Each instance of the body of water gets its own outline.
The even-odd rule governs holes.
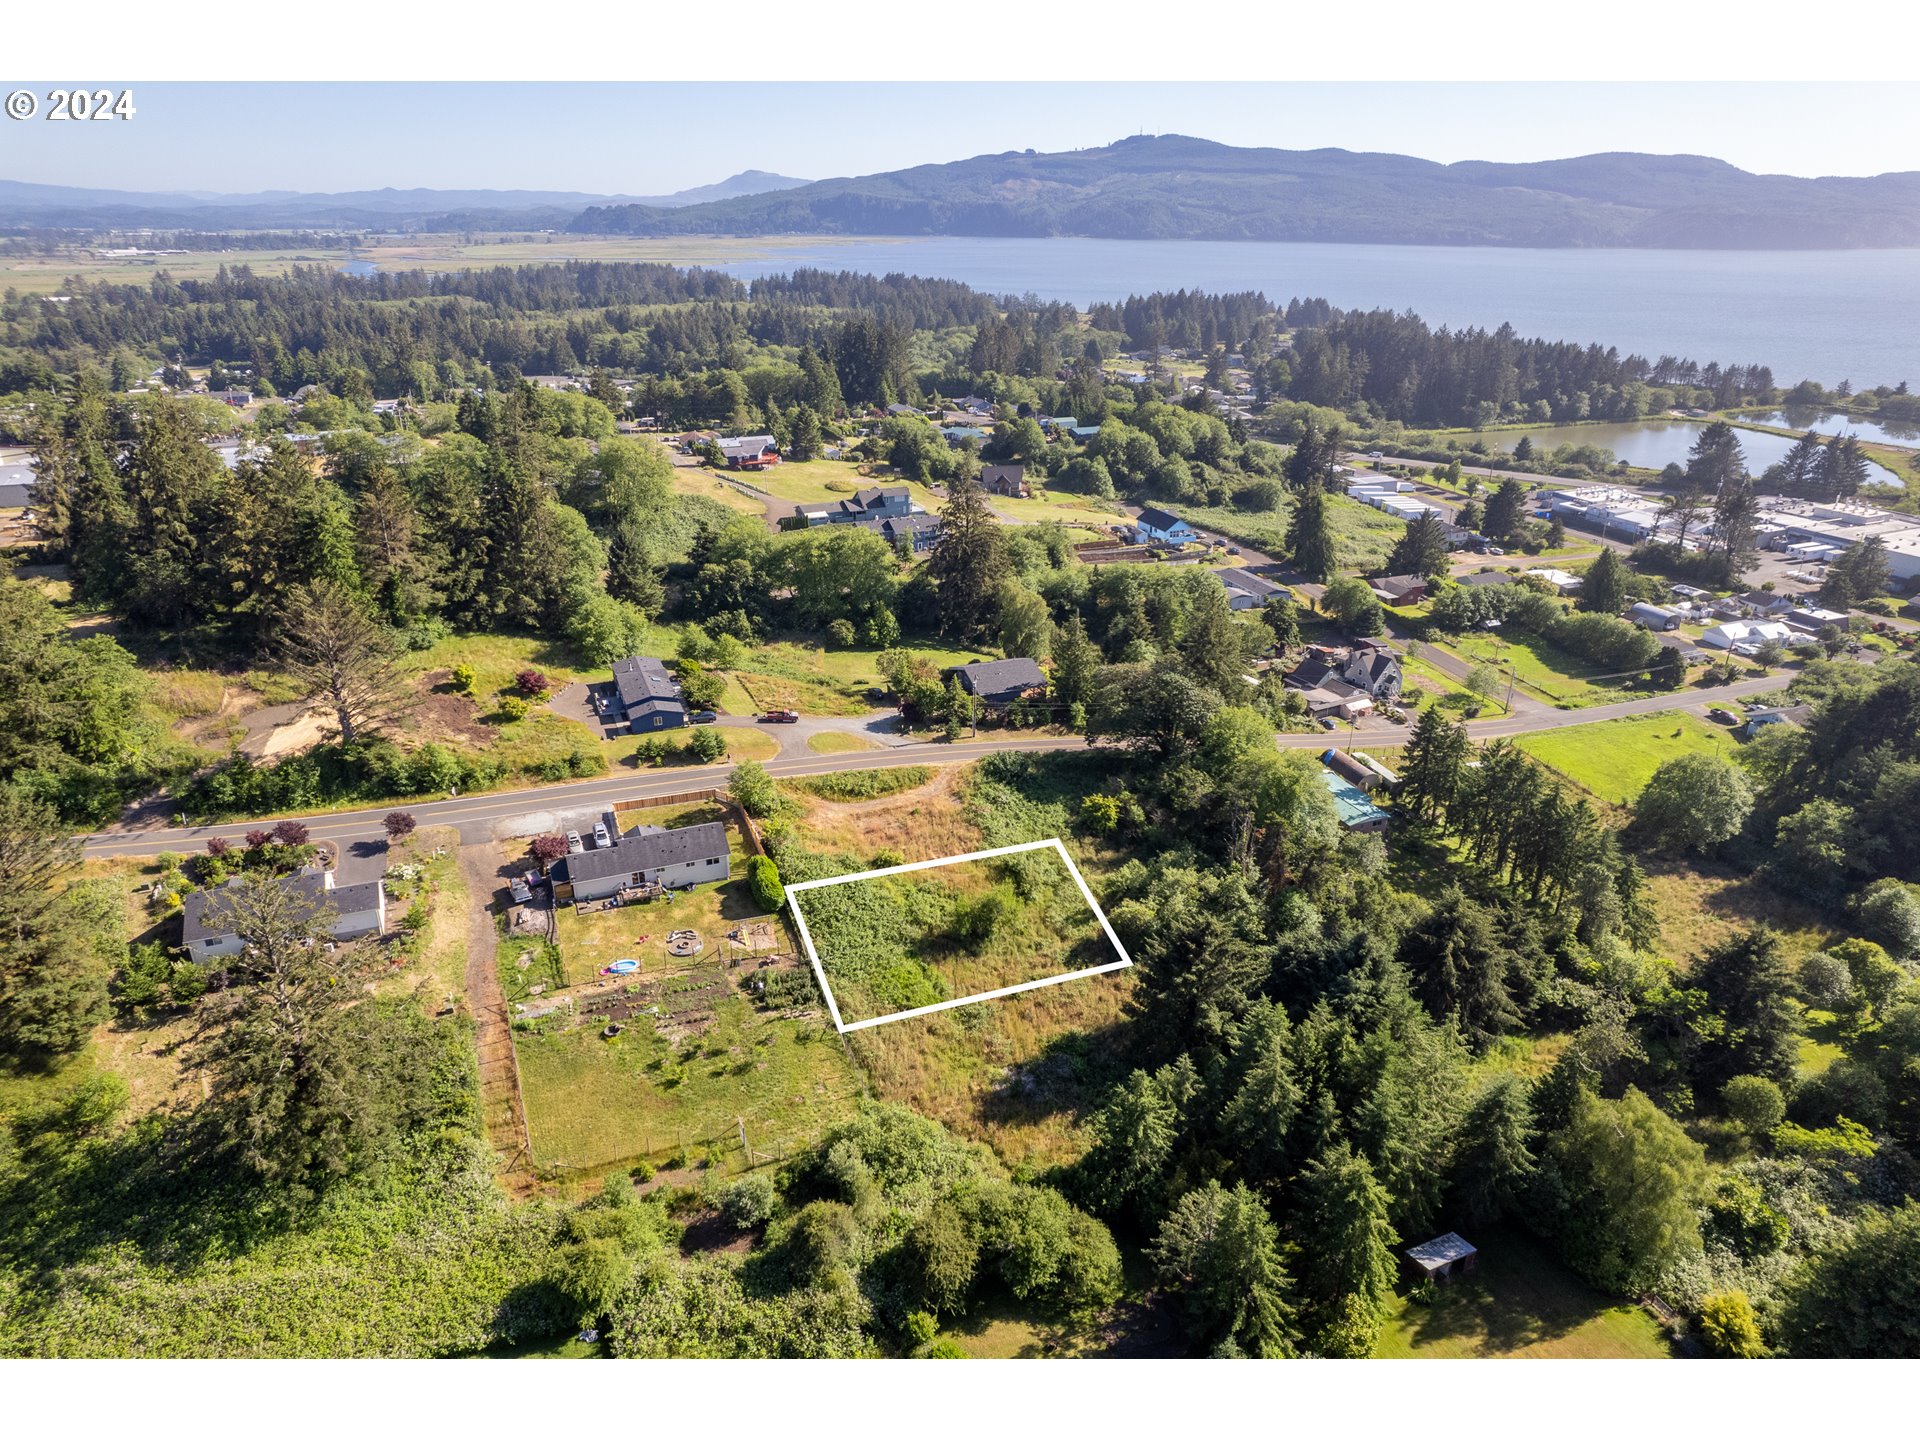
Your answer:
[[[358,276],[370,276],[377,273],[379,268],[377,262],[359,259],[344,262],[338,268],[342,273]]]
[[[1758,423],[1791,428],[1800,432],[1811,430],[1828,435],[1856,434],[1860,439],[1910,447],[1920,446],[1920,427],[1855,417],[1845,413],[1791,407],[1783,410],[1750,416]]]
[[[1588,446],[1609,451],[1632,466],[1658,470],[1670,463],[1685,464],[1689,452],[1704,427],[1700,422],[1681,420],[1649,420],[1645,421],[1553,426],[1486,432],[1476,437],[1509,454],[1523,435],[1531,440],[1537,455],[1568,445]],[[1749,471],[1756,475],[1784,458],[1794,438],[1741,429],[1737,434]]]
[[[954,279],[993,293],[1033,294],[1080,305],[1159,290],[1260,291],[1278,302],[1320,295],[1341,308],[1411,309],[1436,326],[1494,328],[1509,321],[1522,336],[1599,343],[1655,359],[1669,354],[1706,363],[1768,365],[1782,387],[1804,378],[1864,388],[1920,379],[1920,250],[1776,251],[1689,251],[1378,246],[1341,244],[930,237],[893,240],[768,241],[769,251],[752,260],[717,256],[710,264],[747,279],[807,266],[875,273],[900,272]]]

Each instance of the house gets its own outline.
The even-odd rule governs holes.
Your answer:
[[[1674,610],[1644,602],[1635,602],[1627,611],[1624,618],[1650,630],[1663,632],[1677,629],[1682,621],[1680,615]]]
[[[959,448],[970,441],[978,442],[987,438],[988,432],[978,427],[962,425],[950,425],[941,428],[940,433],[951,447]]]
[[[629,657],[615,662],[612,671],[615,693],[611,716],[617,722],[623,721],[632,733],[644,733],[685,726],[688,722],[688,711],[679,686],[660,660],[650,657]]]
[[[1100,434],[1101,430],[1100,424],[1075,425],[1067,428],[1066,433],[1076,441],[1083,444],[1089,442]]]
[[[550,872],[555,898],[578,902],[604,899],[626,889],[653,887],[672,889],[730,879],[730,851],[726,825],[716,822],[673,828],[642,826],[620,835],[617,815],[608,813],[605,824],[610,833],[619,837],[612,845],[571,854],[556,862]]]
[[[333,915],[327,929],[335,939],[346,941],[381,932],[385,928],[386,898],[383,882],[377,880],[349,886],[336,886],[334,872],[316,867],[277,879],[274,883],[301,898],[313,916]],[[248,882],[237,876],[220,888],[191,892],[184,898],[182,943],[192,960],[203,963],[243,952],[247,939],[234,928],[233,891]]]
[[[1663,648],[1676,651],[1684,662],[1691,662],[1705,658],[1698,644],[1690,637],[1678,632],[1671,633],[1656,633],[1654,638]]]
[[[1816,607],[1784,609],[1777,617],[1781,622],[1804,634],[1815,635],[1830,627],[1846,628],[1848,621],[1847,613]]]
[[[1332,718],[1353,721],[1374,710],[1373,700],[1358,687],[1337,678],[1331,678],[1316,686],[1303,688],[1295,686],[1290,688],[1300,689],[1310,715],[1313,719]]]
[[[940,533],[941,523],[938,516],[922,513],[914,513],[903,516],[891,516],[859,522],[865,528],[873,530],[889,543],[897,546],[904,537],[909,543],[912,551],[916,553],[930,550],[937,541]]]
[[[1802,728],[1811,714],[1812,705],[1803,703],[1786,707],[1761,709],[1750,712],[1739,733],[1746,739],[1752,739],[1762,730],[1775,725],[1786,725],[1792,728]]]
[[[962,689],[989,708],[1004,708],[1025,697],[1044,693],[1047,679],[1035,661],[1029,658],[1016,657],[1000,660],[979,662],[946,670],[942,677],[957,676]]]
[[[1398,575],[1385,577],[1369,582],[1371,589],[1383,603],[1394,605],[1415,605],[1427,598],[1429,591],[1429,582],[1426,577],[1414,575]]]
[[[1443,1285],[1462,1275],[1472,1272],[1477,1266],[1477,1248],[1455,1233],[1448,1233],[1413,1247],[1404,1252],[1414,1272],[1419,1278]]]
[[[1333,800],[1339,822],[1344,830],[1356,833],[1381,833],[1389,827],[1389,814],[1373,803],[1364,790],[1331,769],[1323,769],[1321,774]]]
[[[771,435],[754,435],[737,437],[723,437],[716,442],[730,469],[741,470],[757,470],[770,468],[780,463],[781,458]]]
[[[1502,571],[1484,571],[1457,577],[1457,583],[1463,586],[1476,587],[1487,585],[1502,585],[1514,583],[1517,578],[1513,573]]]
[[[0,510],[23,508],[31,503],[30,497],[35,478],[35,470],[31,461],[0,463]]]
[[[1030,498],[1032,493],[1031,486],[1027,480],[1024,466],[1019,464],[995,464],[983,466],[980,475],[980,486],[988,493],[1014,498]]]
[[[923,413],[915,407],[902,403],[894,403],[885,407],[885,414],[894,417],[918,416]]]
[[[222,390],[209,393],[209,398],[235,408],[243,408],[253,402],[253,394],[248,390]]]
[[[1382,704],[1396,704],[1403,686],[1403,676],[1398,658],[1392,650],[1378,642],[1364,641],[1350,647],[1311,647],[1299,665],[1284,680],[1289,687],[1308,691],[1330,688],[1334,682],[1340,682],[1362,693],[1372,701]]]
[[[1581,577],[1556,568],[1536,568],[1523,571],[1524,575],[1542,580],[1552,587],[1557,594],[1564,596],[1578,591],[1583,583]]]
[[[910,487],[903,485],[865,487],[851,497],[828,505],[814,504],[795,507],[794,516],[806,526],[842,523],[861,523],[925,513],[912,503]]]
[[[1043,430],[1056,435],[1069,432],[1079,427],[1080,422],[1076,416],[1039,416],[1039,424]]]
[[[1755,590],[1735,597],[1734,603],[1740,606],[1746,614],[1756,616],[1773,616],[1792,608],[1792,603],[1786,596],[1770,592]]]
[[[376,416],[403,414],[406,408],[406,401],[402,399],[376,399],[371,404],[371,412]]]
[[[1155,507],[1147,507],[1140,512],[1136,519],[1135,532],[1136,543],[1156,543],[1176,547],[1197,542],[1198,536],[1191,526],[1169,512]]]
[[[1249,570],[1236,568],[1219,570],[1217,574],[1226,587],[1230,609],[1236,611],[1261,608],[1280,599],[1292,600],[1293,596],[1291,590]]]
[[[1704,631],[1700,638],[1701,646],[1745,654],[1749,653],[1768,643],[1786,644],[1794,638],[1794,632],[1782,622],[1729,620]]]

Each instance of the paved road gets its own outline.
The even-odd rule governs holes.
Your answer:
[[[732,768],[724,763],[607,776],[540,787],[318,815],[305,819],[312,837],[349,847],[382,839],[381,819],[390,809],[405,808],[420,824],[456,826],[463,841],[489,841],[500,831],[535,833],[568,816],[592,817],[617,801],[647,798],[726,784]],[[850,770],[965,763],[1002,751],[1054,751],[1086,748],[1084,737],[1025,735],[1007,739],[909,743],[881,750],[774,760],[764,767],[778,779]],[[1560,729],[1607,719],[1681,708],[1698,710],[1782,688],[1790,677],[1774,675],[1717,687],[1644,696],[1600,706],[1566,711],[1548,709],[1468,722],[1468,732],[1478,739],[1502,738],[1532,731]],[[196,851],[213,835],[238,840],[259,821],[202,826],[158,827],[134,831],[108,831],[85,838],[86,852],[96,856],[145,856],[167,851]],[[1337,731],[1277,735],[1278,748],[1319,749],[1341,741]],[[1405,738],[1407,727],[1374,725],[1351,737],[1364,745],[1393,745]],[[513,822],[539,820],[532,830]]]

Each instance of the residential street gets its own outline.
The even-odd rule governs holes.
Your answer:
[[[536,833],[513,823],[518,820],[595,814],[621,800],[648,798],[726,784],[732,767],[718,764],[616,774],[536,788],[413,802],[303,817],[314,840],[334,842],[346,855],[372,856],[384,840],[380,819],[391,810],[404,809],[421,824],[455,826],[464,842],[482,842],[510,833]],[[778,779],[850,770],[964,763],[1004,750],[1045,751],[1084,748],[1088,742],[1081,736],[1018,735],[1003,740],[919,741],[892,744],[881,750],[776,758],[764,767]],[[1477,739],[1492,739],[1677,708],[1699,710],[1783,688],[1788,677],[1777,674],[1718,687],[1641,696],[1606,705],[1563,711],[1536,704],[1507,717],[1468,721],[1467,729]],[[255,820],[214,825],[110,830],[85,838],[89,856],[146,856],[168,851],[196,851],[213,835],[238,840],[262,822]],[[1320,749],[1344,743],[1391,746],[1403,740],[1407,727],[1376,724],[1353,736],[1341,731],[1278,734],[1278,748]],[[892,719],[891,712],[876,712],[869,725],[883,725]]]

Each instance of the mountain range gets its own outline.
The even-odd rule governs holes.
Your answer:
[[[1247,240],[1493,246],[1788,249],[1920,246],[1920,171],[1863,178],[1756,175],[1710,157],[1611,153],[1536,163],[1434,162],[1393,154],[1241,148],[1186,136],[1136,136],[1104,147],[1059,153],[1007,152],[671,208],[638,203],[590,205],[568,228],[578,232],[616,234],[1081,236],[1120,239]]]
[[[659,196],[600,195],[573,191],[390,189],[322,193],[281,190],[240,194],[209,192],[135,192],[0,180],[0,222],[48,227],[138,227],[238,230],[276,228],[410,229],[483,228],[494,222],[509,228],[563,228],[588,207],[635,206],[651,212],[730,200],[811,182],[758,170],[747,170],[719,182]]]

